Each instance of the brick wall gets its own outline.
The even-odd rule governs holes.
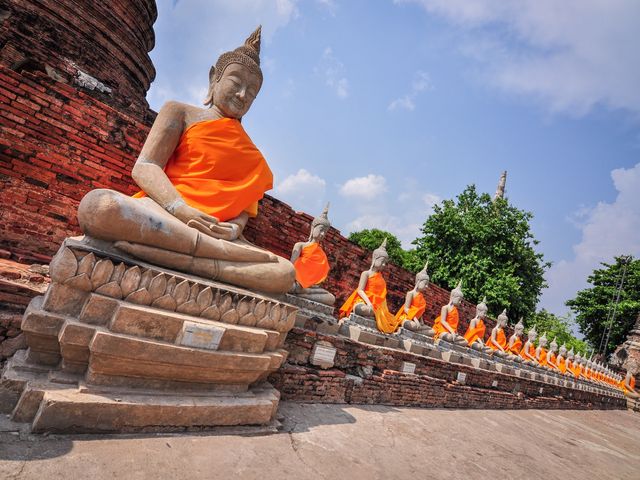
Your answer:
[[[609,397],[521,378],[420,356],[406,352],[367,345],[344,338],[319,334],[312,331],[295,328],[288,335],[285,347],[290,353],[286,364],[269,378],[285,400],[320,403],[382,404],[398,406],[408,406],[458,408],[506,408],[619,409],[626,408],[626,400]],[[318,369],[308,363],[313,345],[319,340],[330,342],[337,350],[334,367],[327,370]],[[399,373],[403,361],[416,364],[415,375]],[[458,371],[466,374],[465,385],[456,382]],[[372,374],[362,374],[369,368]]]

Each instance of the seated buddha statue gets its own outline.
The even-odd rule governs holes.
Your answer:
[[[573,369],[574,367],[575,355],[572,347],[567,353],[566,358],[566,369],[565,374],[571,376],[569,375],[573,375]]]
[[[377,328],[384,333],[393,333],[397,327],[394,315],[389,312],[386,300],[387,290],[385,281],[382,275],[382,271],[387,265],[389,258],[386,248],[386,237],[380,246],[372,252],[372,262],[370,268],[361,274],[358,286],[354,292],[349,296],[340,309],[340,318],[348,317],[352,311],[357,315],[376,319]]]
[[[520,357],[522,358],[524,364],[531,366],[534,366],[538,364],[538,360],[536,354],[535,339],[536,341],[537,333],[534,326],[527,333],[528,338],[523,347],[520,353]]]
[[[591,359],[586,357],[586,354],[582,359],[582,368],[581,375],[584,380],[591,381],[592,379],[591,363]]]
[[[398,326],[416,332],[433,337],[435,333],[431,327],[427,325],[421,320],[427,306],[425,296],[429,283],[430,278],[427,272],[428,261],[422,271],[416,273],[414,288],[406,293],[404,305],[397,312],[395,317]]]
[[[484,297],[482,301],[476,306],[476,315],[470,322],[466,332],[465,332],[464,337],[469,347],[475,350],[489,353],[494,351],[484,343],[484,339],[486,328],[484,321],[488,312],[488,308],[486,304],[486,297]]]
[[[521,317],[518,322],[514,327],[514,333],[510,337],[508,341],[506,351],[513,356],[509,358],[518,363],[523,362],[523,358],[521,356],[522,347],[523,347],[522,337],[524,330],[524,325]]]
[[[640,398],[640,394],[635,390],[635,379],[630,369],[628,369],[624,378],[620,382],[620,386],[626,396],[636,399]]]
[[[295,269],[296,280],[290,293],[309,300],[331,306],[335,304],[335,296],[319,286],[327,277],[330,269],[329,262],[325,253],[320,244],[328,231],[331,225],[328,219],[328,212],[329,204],[327,204],[322,213],[312,221],[309,239],[305,242],[299,242],[294,245],[290,260]]]
[[[583,361],[581,355],[577,353],[574,358],[572,363],[572,367],[571,371],[576,379],[580,379],[582,376],[583,368],[582,363]]]
[[[469,345],[464,337],[458,334],[457,330],[459,322],[459,315],[458,308],[463,298],[463,293],[461,289],[461,280],[456,287],[451,291],[449,303],[442,307],[440,315],[435,319],[433,327],[434,333],[434,339],[441,340],[463,346]]]
[[[132,197],[107,189],[92,190],[81,200],[78,212],[79,225],[89,243],[93,239],[111,242],[116,249],[153,264],[250,289],[274,293],[284,293],[290,290],[295,278],[294,268],[289,261],[251,244],[241,235],[249,218],[257,215],[259,201],[267,190],[272,189],[273,177],[268,164],[243,128],[241,122],[259,92],[263,79],[259,58],[261,31],[260,26],[241,46],[230,52],[223,53],[209,72],[209,88],[204,108],[171,101],[161,107],[132,171],[132,177],[142,191]]]
[[[547,361],[547,367],[552,370],[556,371],[558,370],[557,363],[557,358],[558,346],[555,337],[549,345],[549,348],[546,359]]]
[[[539,339],[538,342],[538,346],[535,351],[535,357],[539,366],[541,367],[548,368],[548,351],[546,348],[548,342],[545,332]]]
[[[555,367],[556,371],[564,375],[567,370],[567,349],[565,343],[559,347],[559,351],[555,359]]]
[[[497,357],[504,358],[509,358],[512,356],[507,349],[507,344],[506,335],[504,330],[508,322],[508,317],[506,313],[506,309],[501,313],[497,318],[495,327],[492,330],[486,344],[491,350],[492,354]]]

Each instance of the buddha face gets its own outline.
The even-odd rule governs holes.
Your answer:
[[[213,102],[215,107],[226,117],[240,119],[246,114],[259,91],[261,84],[259,77],[244,66],[236,63],[232,63],[227,66],[219,80],[214,82],[213,87]]]
[[[425,292],[427,289],[429,281],[428,279],[420,279],[416,284],[416,290],[420,291],[421,292]]]
[[[524,331],[524,326],[521,324],[516,324],[515,329],[515,333],[518,337],[522,336],[522,335]]]
[[[384,255],[374,257],[372,264],[372,267],[378,270],[381,270],[385,268],[388,262],[388,257]]]
[[[477,318],[484,319],[486,316],[488,311],[487,307],[486,307],[482,305],[478,305],[476,309],[476,314]]]
[[[563,356],[563,357],[566,356],[567,352],[567,351],[566,347],[562,346],[559,349],[559,354]]]
[[[499,317],[498,315],[497,322],[499,327],[503,328],[506,326],[508,318],[505,316],[500,315]]]
[[[462,296],[461,295],[453,294],[451,297],[451,301],[452,305],[456,306],[456,307],[460,305],[462,300]]]
[[[543,347],[546,347],[547,343],[547,341],[546,337],[541,337],[539,340],[539,345]]]
[[[528,340],[532,342],[536,340],[537,334],[534,330],[530,330],[528,333]]]
[[[327,232],[329,227],[326,226],[322,224],[319,224],[314,227],[311,233],[311,236],[313,240],[318,241],[322,240],[325,236]]]

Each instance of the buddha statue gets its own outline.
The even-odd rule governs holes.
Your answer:
[[[575,357],[573,349],[572,347],[567,353],[566,360],[566,369],[564,373],[567,375],[573,375],[574,362],[575,358]]]
[[[328,217],[329,204],[327,204],[322,213],[312,221],[309,239],[305,242],[299,242],[294,245],[290,260],[295,269],[296,280],[290,293],[303,298],[326,305],[333,306],[335,302],[335,296],[319,286],[327,277],[330,269],[329,262],[325,253],[320,244],[331,226]]]
[[[527,333],[528,338],[523,347],[520,353],[520,357],[522,358],[524,364],[531,366],[537,365],[538,363],[536,352],[535,342],[537,335],[537,333],[534,326]]]
[[[508,319],[505,308],[502,313],[498,315],[495,327],[492,330],[488,340],[487,340],[486,344],[491,350],[493,355],[500,358],[511,358],[512,356],[507,349],[507,342],[505,332],[504,330],[508,322]]]
[[[524,360],[521,356],[522,347],[523,347],[522,337],[524,330],[524,325],[521,317],[518,322],[514,327],[514,333],[510,337],[506,349],[509,354],[513,356],[512,359],[517,362],[521,362]]]
[[[537,362],[540,367],[548,368],[548,361],[547,357],[548,355],[548,351],[546,348],[548,342],[545,332],[539,339],[538,342],[538,346],[535,351],[535,357]]]
[[[268,164],[242,127],[241,120],[249,110],[261,87],[263,78],[259,59],[261,32],[260,26],[241,46],[230,52],[223,53],[209,72],[209,88],[204,108],[171,101],[160,109],[132,171],[132,178],[142,190],[132,198],[109,189],[92,190],[81,200],[78,212],[78,221],[88,243],[95,239],[112,243],[116,249],[153,264],[246,288],[271,293],[284,293],[290,291],[295,278],[294,268],[289,261],[251,244],[241,235],[248,219],[257,215],[259,201],[267,190],[272,189],[273,176]]]
[[[457,308],[460,304],[463,298],[463,293],[461,289],[461,280],[456,287],[451,291],[449,303],[442,307],[440,315],[435,319],[433,328],[434,332],[434,339],[441,340],[463,346],[468,345],[464,337],[458,334],[457,330],[459,322],[459,313]]]
[[[572,367],[572,372],[575,378],[577,379],[581,378],[583,369],[582,361],[583,362],[581,355],[577,353],[574,358],[573,362],[572,363],[573,369]]]
[[[567,349],[565,343],[559,347],[558,354],[555,359],[555,367],[558,372],[564,375],[566,373],[568,360],[567,359]]]
[[[620,385],[625,395],[631,398],[636,399],[640,398],[640,394],[635,390],[635,379],[630,369],[628,369],[625,376],[623,380],[620,381]]]
[[[486,328],[484,321],[488,312],[488,308],[486,304],[486,297],[484,297],[482,301],[476,306],[476,315],[470,322],[466,332],[465,332],[464,337],[469,347],[475,350],[490,353],[494,350],[484,344],[484,339]]]
[[[422,270],[416,274],[414,288],[408,292],[405,297],[405,301],[403,305],[396,314],[396,321],[398,325],[405,329],[429,336],[433,337],[435,333],[431,327],[423,323],[422,318],[427,306],[425,296],[429,283],[430,278],[427,272],[428,262]]]
[[[372,254],[372,262],[370,268],[361,274],[357,289],[346,300],[340,309],[340,318],[348,317],[353,311],[356,315],[375,319],[378,329],[384,333],[393,333],[397,328],[395,317],[389,312],[386,300],[387,290],[385,281],[382,275],[382,271],[387,265],[389,258],[386,248],[387,240],[385,238],[379,248],[375,249]]]
[[[549,345],[549,350],[547,354],[547,367],[552,370],[556,371],[558,370],[557,359],[558,345],[555,337]]]

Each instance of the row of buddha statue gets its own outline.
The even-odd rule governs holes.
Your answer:
[[[132,171],[132,177],[141,190],[131,197],[109,189],[91,190],[81,201],[78,211],[78,221],[88,243],[103,245],[152,264],[251,290],[272,294],[290,294],[319,304],[334,306],[335,296],[320,286],[330,271],[329,261],[320,244],[330,228],[327,208],[312,221],[309,240],[295,244],[291,257],[287,260],[248,242],[242,235],[248,220],[258,214],[258,202],[273,185],[273,175],[266,161],[243,128],[241,121],[257,96],[263,81],[260,59],[261,30],[259,26],[239,48],[222,54],[209,72],[209,86],[204,108],[171,101],[160,109]],[[602,366],[567,351],[563,345],[556,354],[554,341],[547,353],[544,335],[535,348],[535,330],[529,330],[527,341],[522,345],[523,323],[516,324],[514,334],[506,340],[507,312],[502,313],[486,342],[484,321],[488,310],[484,301],[477,306],[475,317],[464,335],[458,334],[459,308],[463,295],[460,284],[452,290],[449,303],[443,306],[432,328],[421,321],[427,305],[425,296],[429,282],[427,266],[416,275],[414,288],[406,294],[405,302],[395,315],[390,312],[386,301],[387,289],[382,273],[389,260],[385,241],[373,253],[371,267],[361,274],[357,287],[340,308],[340,319],[354,314],[374,319],[380,332],[390,334],[401,328],[432,337],[436,341],[448,342],[524,363],[557,370],[561,373],[608,383],[616,378]]]

